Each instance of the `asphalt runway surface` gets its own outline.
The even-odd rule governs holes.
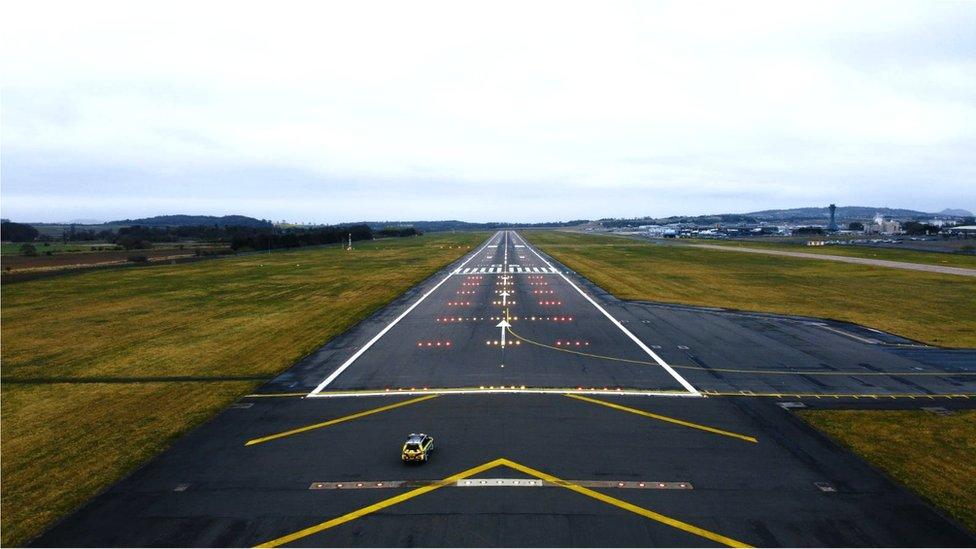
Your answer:
[[[824,320],[618,301],[525,242],[518,232],[500,231],[474,251],[238,402],[33,541],[34,546],[772,546],[974,546],[975,536],[799,420],[790,407],[973,407],[976,390],[976,351],[934,348],[857,326]],[[402,440],[413,431],[434,435],[436,448],[428,464],[407,467],[398,460]]]

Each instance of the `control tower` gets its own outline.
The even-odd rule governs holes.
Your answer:
[[[830,216],[830,220],[828,230],[835,233],[838,229],[835,218],[836,205],[834,203],[829,205]]]

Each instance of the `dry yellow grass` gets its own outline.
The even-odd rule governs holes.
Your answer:
[[[4,384],[2,388],[2,411],[3,517],[3,546],[18,545],[165,447],[176,437],[251,389],[253,382],[167,383],[142,384]]]
[[[18,545],[165,447],[172,438],[191,428],[254,387],[258,381],[219,381],[226,376],[270,377],[351,326],[484,240],[487,234],[460,233],[359,243],[353,252],[333,247],[233,258],[180,265],[97,272],[5,285],[2,296],[2,455],[2,545]],[[202,382],[118,383],[33,383],[38,379],[164,378],[174,376],[211,378]]]
[[[946,511],[970,529],[976,532],[976,410],[961,411],[949,416],[940,416],[924,411],[838,410],[800,411],[801,418],[828,434],[870,462]]]

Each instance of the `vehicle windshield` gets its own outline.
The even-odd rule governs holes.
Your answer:
[[[416,451],[416,450],[420,450],[420,444],[418,443],[407,443],[405,446],[407,450]]]

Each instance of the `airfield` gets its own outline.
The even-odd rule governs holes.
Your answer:
[[[937,348],[854,325],[818,319],[619,301],[542,253],[514,231],[500,231],[472,252],[237,403],[34,540],[35,546],[247,546],[749,546],[973,546],[976,538],[792,415],[796,407],[973,407],[976,403],[976,351]],[[428,465],[407,467],[399,462],[400,443],[411,431],[433,434],[437,448]]]

